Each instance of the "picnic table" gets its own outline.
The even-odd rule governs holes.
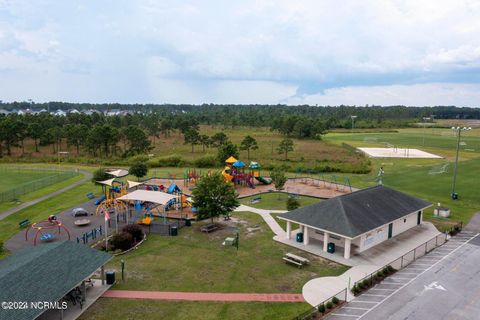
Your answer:
[[[201,231],[204,232],[209,233],[214,231],[218,229],[219,227],[215,224],[208,224],[206,225],[202,227],[201,226]]]
[[[291,253],[286,253],[283,258],[283,260],[287,263],[289,263],[297,265],[298,267],[302,267],[310,263],[311,262],[307,259]]]

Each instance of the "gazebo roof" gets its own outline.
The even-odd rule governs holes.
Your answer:
[[[237,160],[235,157],[231,156],[226,160],[225,159],[225,163],[232,164],[236,162]]]
[[[245,167],[245,163],[241,162],[243,161],[237,160],[236,162],[232,164],[232,166],[238,168]]]
[[[23,249],[0,261],[0,301],[24,301],[28,302],[47,301],[58,301],[112,258],[110,254],[70,241],[58,241],[56,242]],[[0,319],[10,320],[23,319],[35,319],[46,310],[32,308],[18,309],[1,310]]]
[[[168,193],[157,191],[139,190],[135,191],[127,194],[117,199],[117,200],[128,201],[136,201],[134,200],[149,202],[158,204],[162,205],[166,205],[169,201],[176,198],[176,196]]]
[[[255,162],[251,161],[249,167],[251,169],[260,169],[261,167],[261,165],[257,162]]]

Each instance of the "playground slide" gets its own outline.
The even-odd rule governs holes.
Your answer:
[[[105,198],[107,197],[103,196],[102,197],[98,199],[95,201],[95,205],[99,205],[101,203],[107,199]]]
[[[255,177],[255,179],[256,179],[260,182],[266,185],[268,185],[272,183],[272,180],[269,178],[264,177],[260,176],[259,177]]]
[[[223,170],[222,174],[225,180],[230,182],[231,180],[232,182],[233,176],[229,174],[224,171]]]

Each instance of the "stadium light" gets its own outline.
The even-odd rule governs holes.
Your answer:
[[[351,116],[352,124],[352,135],[354,131],[354,120],[358,117],[355,115],[351,115],[350,118]]]
[[[457,135],[456,159],[455,161],[454,174],[453,180],[451,197],[454,201],[458,199],[458,195],[455,191],[456,183],[457,172],[458,166],[459,148],[461,137],[461,132],[463,131],[467,131],[471,130],[471,127],[462,127],[456,126],[458,127],[453,127],[451,128],[453,132]]]

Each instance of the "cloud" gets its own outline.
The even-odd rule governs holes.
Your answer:
[[[480,82],[480,22],[480,6],[477,1],[465,0],[420,1],[408,0],[374,0],[366,1],[346,0],[340,5],[335,1],[246,0],[241,2],[150,0],[89,1],[80,3],[45,0],[32,2],[24,0],[10,1],[0,1],[0,72],[9,72],[9,81],[0,88],[0,96],[5,100],[41,99],[90,101],[110,99],[121,102],[220,102],[239,103],[247,101],[275,103],[333,97],[332,92],[355,94],[361,100],[364,95],[394,104],[401,98],[373,92],[410,87],[412,92],[429,85],[437,87],[443,83],[459,90],[470,84],[475,85]],[[457,105],[473,104],[468,96],[451,94]],[[428,97],[411,97],[422,104]],[[70,82],[79,85],[71,95]],[[337,96],[338,103],[342,103],[344,97]],[[36,89],[22,85],[28,82]]]

